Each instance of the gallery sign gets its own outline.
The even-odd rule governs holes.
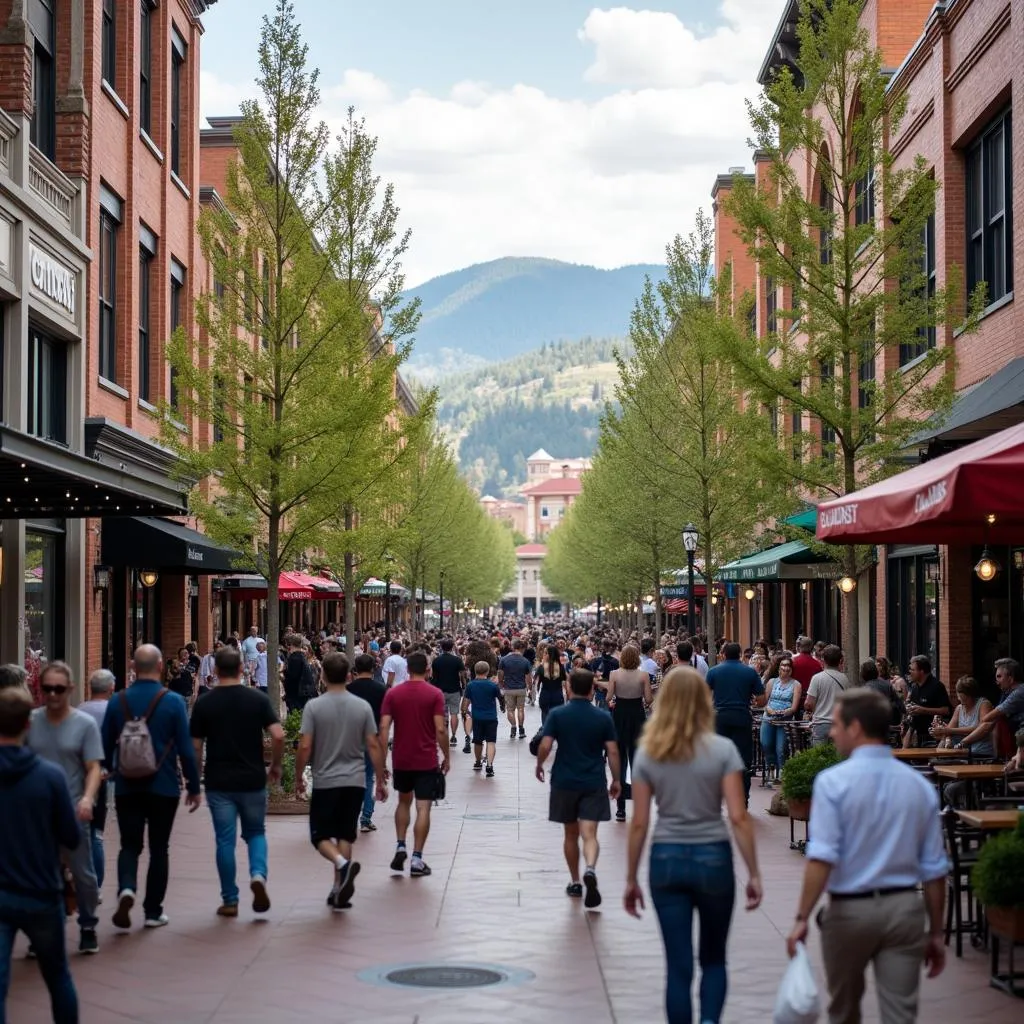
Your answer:
[[[69,315],[74,316],[76,301],[76,277],[68,268],[34,245],[30,245],[29,257],[31,281],[34,288],[67,311]]]

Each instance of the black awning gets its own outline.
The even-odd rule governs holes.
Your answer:
[[[100,462],[55,443],[0,425],[0,518],[20,519],[37,517],[70,518],[140,515],[172,516],[185,514],[187,507],[186,486],[169,480],[161,482],[143,479],[125,469]]]
[[[110,566],[170,571],[199,575],[229,573],[244,570],[238,566],[244,557],[238,552],[216,543],[203,534],[173,520],[144,517],[111,518],[104,521],[101,547],[103,563]]]
[[[978,440],[1024,421],[1024,356],[1011,361],[991,376],[963,393],[956,399],[948,416],[942,421],[914,438],[915,443],[935,442],[946,443],[954,446]]]

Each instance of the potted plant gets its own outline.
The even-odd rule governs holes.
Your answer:
[[[982,847],[971,875],[973,891],[984,906],[989,925],[993,932],[1011,942],[1017,943],[1024,942],[1024,813],[1022,813],[1015,830],[989,839]]]
[[[792,756],[784,765],[782,771],[782,792],[787,804],[790,819],[800,821],[809,821],[811,800],[814,780],[821,771],[838,763],[841,759],[833,744],[828,743],[811,747]]]

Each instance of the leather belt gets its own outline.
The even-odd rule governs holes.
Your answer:
[[[856,893],[830,893],[830,898],[834,901],[859,900],[917,891],[917,886],[901,886],[903,887],[882,888]]]

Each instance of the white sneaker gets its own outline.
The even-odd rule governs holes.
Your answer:
[[[153,929],[163,927],[169,923],[169,919],[166,914],[162,914],[155,918],[146,918],[144,922],[144,928]]]
[[[131,920],[130,913],[135,901],[135,892],[129,889],[122,889],[118,895],[118,906],[113,916],[112,921],[115,927],[124,930],[130,929],[131,925]]]

